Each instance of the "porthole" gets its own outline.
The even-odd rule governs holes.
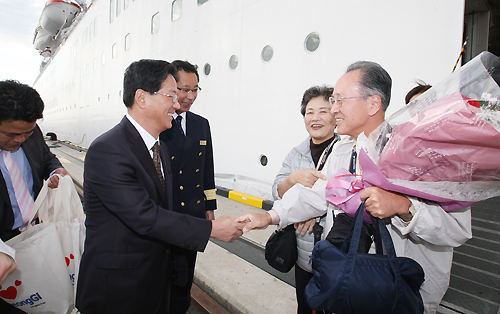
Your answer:
[[[181,17],[182,13],[182,0],[175,0],[172,2],[171,19],[172,21],[176,21],[177,20]]]
[[[261,156],[260,154],[259,161],[262,166],[267,166],[268,162],[268,160],[267,156],[262,154]]]
[[[160,15],[158,11],[157,13],[152,16],[151,23],[151,32],[152,34],[157,33],[160,27]]]
[[[261,56],[263,61],[266,62],[270,61],[272,59],[273,55],[273,48],[271,46],[267,45],[262,49]]]
[[[235,69],[238,65],[238,57],[236,55],[232,55],[229,60],[229,65],[231,69]]]
[[[198,5],[201,5],[207,2],[209,0],[197,0]]]
[[[117,46],[117,44],[115,44],[117,43],[113,44],[112,49],[112,57],[113,59],[116,58],[117,54],[117,49],[118,51]]]
[[[204,66],[204,74],[208,76],[210,74],[211,70],[211,65],[208,63],[207,62]]]
[[[106,61],[106,55],[104,51],[101,56],[101,64],[104,65],[105,65]]]
[[[116,0],[116,15],[117,17],[121,14],[123,3],[122,5],[122,0]]]
[[[94,19],[94,25],[93,29],[94,31],[93,36],[96,37],[98,32],[97,17]]]
[[[114,19],[115,15],[115,11],[116,5],[115,0],[110,0],[110,5],[109,18],[109,22],[112,23]]]
[[[313,32],[306,37],[305,43],[305,47],[307,51],[314,52],[319,46],[320,42],[320,38],[318,34]]]
[[[126,51],[130,49],[131,43],[131,36],[129,32],[125,37],[125,44],[124,48]]]

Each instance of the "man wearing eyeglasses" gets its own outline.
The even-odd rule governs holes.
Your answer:
[[[212,221],[191,216],[173,211],[170,157],[166,145],[159,140],[159,133],[172,126],[172,116],[179,107],[175,68],[168,62],[161,60],[141,60],[131,64],[124,73],[123,100],[127,108],[127,113],[120,123],[96,139],[89,148],[85,158],[84,191],[87,235],[78,278],[76,305],[82,314],[102,313],[169,313],[169,303],[179,301],[169,295],[172,269],[171,246],[180,247],[203,252],[210,237],[231,243],[242,234],[242,226],[234,222],[233,218],[224,216]]]
[[[425,279],[420,291],[424,304],[425,313],[435,313],[448,287],[454,247],[458,247],[472,237],[470,208],[452,212],[445,212],[440,206],[374,187],[368,187],[360,195],[362,201],[366,199],[365,208],[374,217],[390,219],[389,229],[397,255],[409,257],[417,261],[424,269]],[[352,173],[361,174],[356,157],[360,147],[355,146],[361,132],[367,136],[385,125],[385,112],[390,102],[392,80],[387,72],[375,62],[360,61],[349,66],[346,73],[338,80],[333,94],[330,100],[336,121],[338,134],[345,135],[340,142],[335,145],[322,173],[330,180],[340,168],[350,169]],[[349,230],[335,230],[338,218],[333,219],[333,210],[339,218],[340,211],[330,204],[326,205],[325,192],[327,181],[318,179],[312,189],[297,184],[288,191],[281,200],[274,203],[273,210],[262,214],[249,213],[239,217],[236,221],[248,223],[243,232],[265,228],[271,224],[277,224],[282,227],[327,213],[325,233],[330,239],[329,230],[333,231],[334,239],[338,241],[345,238]]]
[[[197,67],[186,61],[176,60],[171,63],[177,68],[177,86],[180,107],[173,115],[173,127],[160,134],[160,139],[167,144],[171,158],[171,162],[173,182],[173,191],[174,211],[187,214],[192,216],[211,220],[215,219],[216,200],[212,143],[209,123],[207,119],[190,111],[192,105],[201,91]],[[190,303],[190,292],[193,279],[197,252],[186,248],[173,247],[174,269],[172,288],[172,297],[179,301],[171,304],[170,313],[183,314],[188,310]]]
[[[35,200],[43,185],[43,181],[50,177],[49,186],[53,188],[58,186],[59,178],[53,174],[67,175],[67,173],[55,155],[51,153],[36,122],[43,117],[44,104],[37,91],[27,85],[11,80],[0,81],[0,219],[0,287],[4,279],[15,269],[15,251],[1,241],[6,241],[17,235],[25,229]],[[0,313],[25,313],[0,300]]]

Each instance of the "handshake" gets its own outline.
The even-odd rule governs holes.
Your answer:
[[[239,238],[243,233],[255,229],[266,229],[272,222],[271,216],[266,213],[248,213],[238,217],[222,216],[212,221],[212,229],[210,237],[225,242],[232,242]]]

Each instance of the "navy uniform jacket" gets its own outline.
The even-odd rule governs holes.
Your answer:
[[[160,134],[160,139],[167,144],[169,152],[171,156],[171,164],[173,175],[173,207],[175,211],[187,214],[195,217],[206,218],[206,211],[216,209],[213,154],[211,135],[210,128],[208,120],[201,116],[188,111],[186,114],[186,125],[187,133],[183,143],[181,134],[178,126],[175,120],[172,121],[173,127]]]
[[[209,239],[212,225],[210,221],[172,212],[171,183],[171,173],[167,145],[159,145],[165,181],[165,192],[162,187],[149,151],[138,132],[125,116],[119,124],[96,139],[89,148],[85,161],[84,184],[84,200],[86,215],[86,228],[87,234],[84,251],[81,262],[77,290],[76,305],[82,314],[129,313],[157,313],[166,301],[164,293],[170,267],[168,260],[170,244],[193,250],[203,251]]]
[[[38,126],[36,124],[33,134],[21,145],[32,170],[33,180],[33,189],[35,197],[38,195],[43,185],[44,180],[47,180],[51,172],[58,168],[62,168],[61,164],[54,154],[51,153],[45,142],[42,134]],[[9,240],[16,232],[12,233],[12,229],[14,222],[14,216],[6,184],[1,171],[0,172],[0,238],[4,241]]]

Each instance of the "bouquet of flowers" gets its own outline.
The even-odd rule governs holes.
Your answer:
[[[327,200],[350,214],[360,202],[358,193],[365,187],[374,185],[392,191],[438,202],[445,211],[457,210],[486,199],[500,195],[500,59],[488,52],[483,52],[445,80],[427,91],[418,98],[394,114],[382,125],[367,138],[363,133],[358,137],[357,145],[363,148],[358,155],[363,176],[361,180],[347,176],[344,169],[330,180],[327,186]]]

